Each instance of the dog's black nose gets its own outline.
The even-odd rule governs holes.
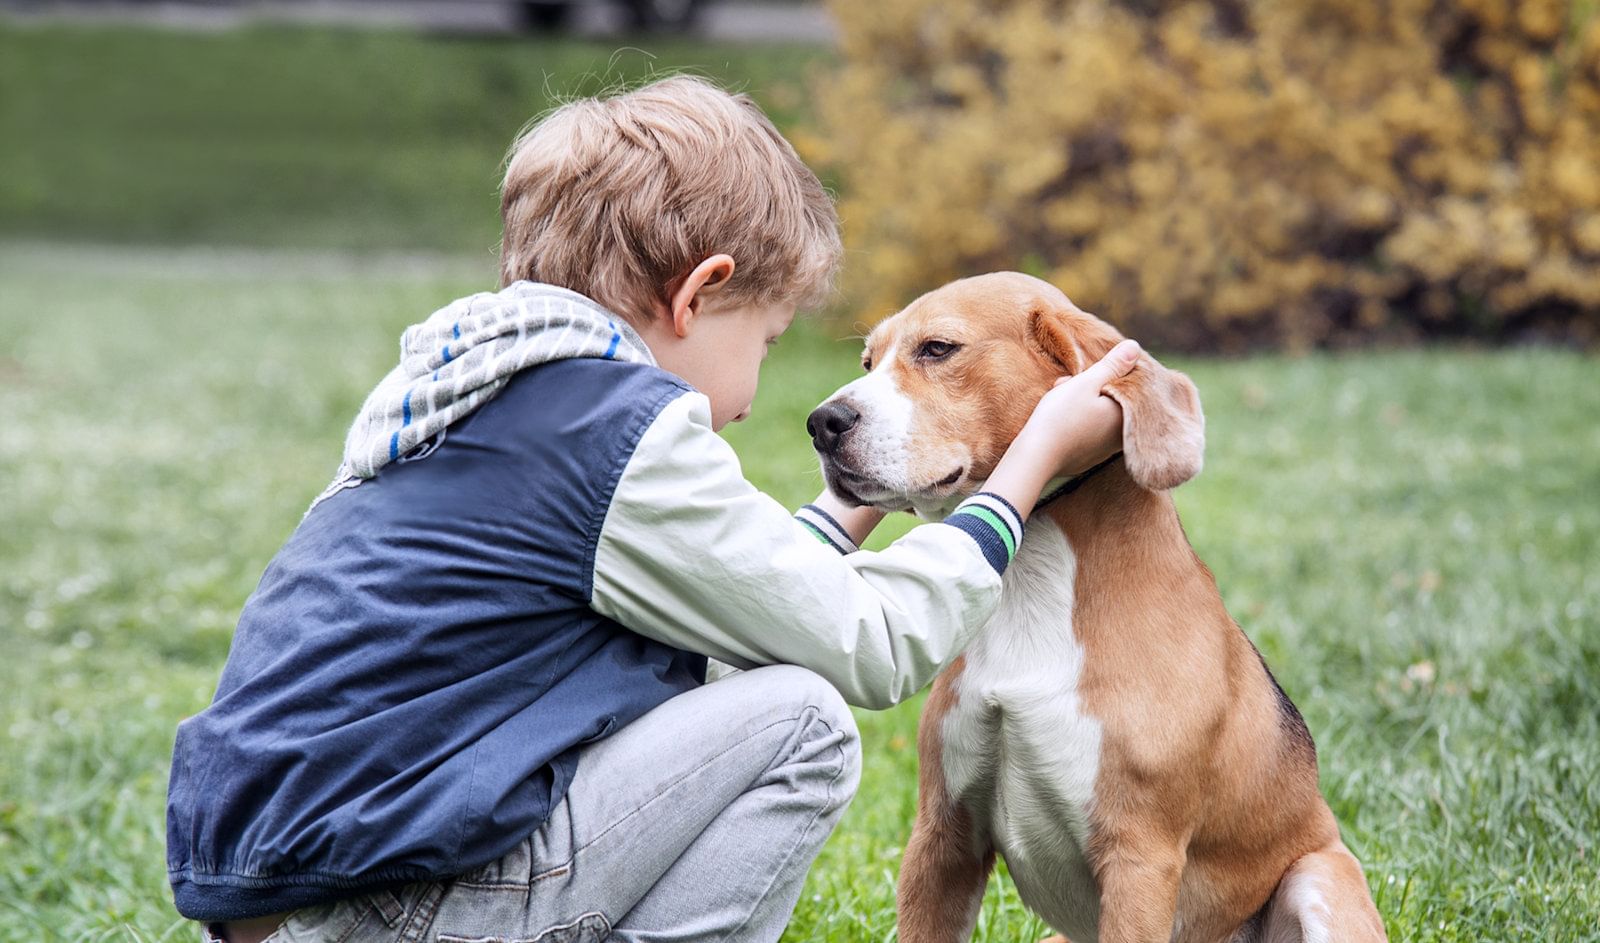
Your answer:
[[[846,433],[855,426],[860,417],[859,413],[845,402],[839,401],[830,401],[816,408],[809,416],[806,423],[807,432],[811,435],[815,448],[822,452],[830,452],[835,450]]]

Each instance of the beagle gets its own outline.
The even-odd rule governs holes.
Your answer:
[[[1211,573],[1191,549],[1168,491],[1200,472],[1204,422],[1194,383],[1144,353],[1132,372],[1105,389],[1124,409],[1124,452],[1041,499],[1005,580],[1000,607],[969,648],[937,678],[919,723],[919,806],[900,875],[898,927],[903,943],[952,943],[970,938],[996,853],[1004,857],[1022,900],[1072,943],[1270,943],[1386,940],[1359,863],[1342,842],[1334,815],[1320,794],[1315,746],[1301,716],[1226,610]],[[936,519],[981,485],[1045,391],[1063,373],[1077,373],[1106,353],[1122,336],[1044,281],[1010,272],[963,279],[933,291],[877,326],[866,340],[863,375],[818,408],[837,415],[817,444],[828,486],[844,499]]]

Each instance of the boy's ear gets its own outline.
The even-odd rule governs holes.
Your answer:
[[[1107,384],[1104,391],[1123,408],[1123,452],[1130,477],[1142,487],[1155,491],[1171,489],[1198,475],[1203,464],[1204,419],[1196,387],[1184,373],[1167,368],[1147,353],[1142,353],[1131,372]],[[1030,313],[1032,336],[1046,354],[1059,363],[1067,373],[1075,375],[1100,359],[1123,339],[1119,331],[1081,312],[1059,310],[1045,303]]]
[[[733,257],[726,254],[718,254],[707,258],[698,264],[671,293],[668,300],[669,312],[675,333],[680,338],[686,336],[693,318],[698,315],[705,300],[724,287],[731,278],[736,267]]]

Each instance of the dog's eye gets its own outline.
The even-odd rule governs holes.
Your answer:
[[[872,359],[869,357],[863,357],[862,364],[863,370],[866,372],[871,372],[872,368]]]
[[[928,360],[941,360],[949,356],[959,348],[960,344],[937,340],[928,340],[919,348],[918,358]]]

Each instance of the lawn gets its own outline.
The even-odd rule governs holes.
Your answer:
[[[164,793],[174,725],[209,702],[241,602],[337,462],[345,426],[364,393],[392,362],[399,329],[457,295],[491,286],[497,168],[511,135],[556,97],[687,65],[751,91],[786,128],[803,121],[805,68],[826,56],[811,48],[653,45],[649,53],[581,43],[276,28],[209,35],[5,26],[0,20],[0,521],[0,940],[190,940],[164,885]],[[1321,749],[1324,785],[1396,941],[1600,940],[1600,376],[1594,358],[1556,350],[1442,350],[1182,362],[1199,384],[1210,424],[1206,471],[1176,494],[1191,540],[1216,574],[1229,607],[1303,711]],[[813,872],[788,939],[873,942],[893,934],[893,881],[914,808],[916,703],[861,717],[868,763],[859,796]],[[752,421],[728,431],[753,481],[793,506],[821,487],[802,429],[805,412],[858,369],[848,326],[800,325],[773,351]],[[992,885],[977,933],[984,941],[1028,941],[1044,934],[1000,876]],[[902,518],[881,528],[878,543],[911,526]]]
[[[1595,836],[1600,833],[1600,572],[1595,565],[1600,538],[1600,395],[1592,360],[1561,351],[1442,351],[1185,363],[1202,390],[1211,432],[1206,472],[1177,495],[1192,540],[1218,577],[1228,604],[1302,708],[1323,753],[1323,783],[1396,940],[1594,940],[1600,905]],[[188,939],[168,900],[163,871],[163,800],[173,725],[208,703],[241,601],[336,463],[345,422],[392,357],[399,329],[454,296],[486,286],[488,266],[381,256],[350,260],[242,253],[95,252],[31,248],[0,254],[0,590],[0,939]],[[858,798],[814,870],[788,939],[883,941],[893,929],[893,881],[913,810],[917,703],[861,718],[868,764]],[[752,421],[729,432],[753,481],[793,506],[811,497],[821,484],[800,426],[809,407],[855,372],[855,348],[840,329],[801,325],[774,350]],[[1002,879],[995,881],[979,927],[981,940],[1028,940],[1042,934]]]
[[[261,27],[215,34],[16,25],[0,17],[0,237],[364,248],[374,245],[484,253],[497,243],[500,161],[521,126],[560,100],[675,71],[691,71],[753,94],[781,127],[792,127],[805,105],[804,74],[828,55],[814,46],[787,44],[716,46],[690,40],[641,39],[638,46],[503,36],[427,36],[404,32]]]

